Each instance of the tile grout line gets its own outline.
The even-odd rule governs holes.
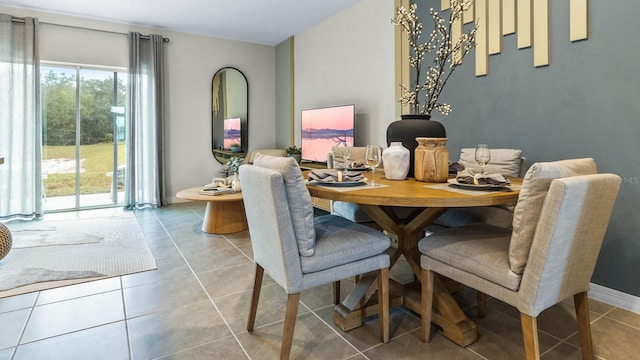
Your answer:
[[[12,360],[15,356],[18,350],[24,336],[25,332],[36,306],[38,298],[39,298],[41,291],[38,291],[36,296],[31,307],[29,309],[29,313],[25,322],[20,332],[20,334],[17,340],[15,347],[12,352],[9,359]]]
[[[124,316],[125,331],[127,339],[128,352],[130,360],[133,360],[133,351],[131,341],[131,335],[129,329],[129,321],[127,313],[127,309],[125,301],[124,288],[123,280],[121,275],[118,280],[120,280],[121,294],[122,303]],[[146,242],[146,237],[145,240]]]
[[[153,213],[154,215],[174,245],[178,252],[185,262],[201,288],[205,293],[207,297],[231,334],[234,338],[243,352],[247,357],[247,359],[251,359],[248,353],[235,334],[231,328],[229,324],[221,312],[211,296],[203,284],[198,276],[193,269],[191,265],[184,255],[175,241],[173,237],[167,230],[164,224],[157,216],[154,210]],[[190,211],[194,213],[199,217],[199,215],[189,207],[188,207]]]
[[[340,338],[344,341],[358,353],[348,357],[347,359],[357,355],[361,355],[366,359],[368,360],[369,358],[357,348],[341,334],[332,327],[313,310],[304,303],[305,302],[300,301],[301,304],[312,314],[333,332]]]

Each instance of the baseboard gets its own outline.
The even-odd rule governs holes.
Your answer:
[[[590,289],[588,296],[593,299],[601,302],[621,308],[635,313],[640,314],[640,297],[633,296],[625,293],[596,284],[592,283],[590,285]]]

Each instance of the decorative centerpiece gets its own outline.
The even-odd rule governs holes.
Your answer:
[[[286,153],[287,157],[290,157],[294,158],[297,162],[299,165],[301,162],[301,158],[302,150],[301,148],[294,145],[292,145],[286,149]]]
[[[238,176],[238,169],[245,159],[240,157],[232,156],[225,164],[225,171],[229,174],[233,175],[232,183],[232,187],[234,191],[241,191],[241,187],[240,182]]]
[[[410,151],[411,158],[409,176],[413,176],[415,163],[414,151],[418,145],[415,137],[446,138],[446,132],[443,125],[436,121],[426,121],[431,119],[431,113],[434,109],[446,116],[452,111],[452,107],[448,104],[439,101],[440,94],[455,69],[462,64],[462,60],[476,44],[476,37],[477,25],[456,37],[452,35],[454,25],[462,26],[463,15],[473,4],[473,0],[451,0],[448,20],[444,18],[431,7],[430,13],[434,26],[433,30],[425,41],[421,41],[423,25],[416,13],[417,5],[413,4],[407,9],[400,6],[396,11],[396,16],[392,21],[394,25],[399,26],[407,36],[410,50],[409,61],[412,71],[413,79],[411,84],[400,84],[401,90],[401,96],[399,100],[402,104],[410,106],[412,114],[401,115],[403,120],[392,122],[387,129],[387,143],[399,141]],[[429,53],[435,53],[431,65],[423,67],[423,62]]]
[[[448,150],[445,145],[448,138],[428,138],[418,137],[417,140],[419,144],[415,151],[415,179],[419,181],[442,183],[448,181],[448,172],[449,168],[448,163],[449,155]]]

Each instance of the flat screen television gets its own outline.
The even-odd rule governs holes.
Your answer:
[[[241,118],[231,118],[229,119],[224,119],[223,123],[224,137],[223,145],[224,149],[230,149],[231,145],[236,143],[241,145]]]
[[[355,110],[355,105],[348,105],[302,110],[301,116],[301,136],[302,160],[308,162],[325,163],[327,159],[327,153],[331,152],[332,147],[337,146],[346,141],[350,146],[354,146]]]

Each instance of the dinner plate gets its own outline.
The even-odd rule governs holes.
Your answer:
[[[366,181],[362,180],[364,181],[352,181],[334,182],[312,181],[309,182],[309,184],[314,185],[328,186],[335,187],[350,187],[361,186],[366,184]]]
[[[351,171],[366,171],[370,170],[370,168],[365,166],[361,166],[363,167],[349,167],[348,170]]]
[[[493,189],[506,188],[510,186],[510,184],[468,184],[460,183],[455,179],[448,179],[447,182],[452,185],[465,188],[476,189]]]

